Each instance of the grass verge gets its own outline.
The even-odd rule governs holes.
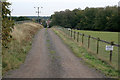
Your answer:
[[[100,60],[93,55],[89,53],[91,52],[88,52],[85,48],[80,45],[79,45],[75,42],[69,38],[65,36],[65,34],[59,30],[58,30],[54,28],[53,27],[53,31],[62,39],[64,43],[68,45],[68,46],[73,52],[76,56],[80,58],[91,67],[93,67],[97,70],[104,74],[105,74],[105,76],[113,78],[118,78],[119,75],[120,77],[120,72],[116,70],[109,65],[103,61]]]
[[[2,53],[2,59],[3,57],[2,62],[2,69],[3,67],[2,72],[3,75],[9,70],[18,68],[22,63],[24,63],[26,56],[31,47],[32,41],[32,39],[36,32],[42,28],[44,27],[39,24],[31,22],[28,23],[24,23],[15,25],[14,28],[13,32],[11,33],[13,38],[9,44],[9,48],[5,49],[6,48],[1,49],[3,50]]]

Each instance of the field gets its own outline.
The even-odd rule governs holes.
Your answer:
[[[83,33],[87,35],[90,35],[97,38],[99,37],[101,40],[105,40],[109,42],[114,41],[117,45],[118,43],[118,32],[112,32],[98,31],[91,31],[79,30],[75,30],[78,32]]]
[[[98,53],[97,55],[97,40],[90,38],[89,50],[88,47],[88,37],[84,36],[83,43],[82,45],[82,35],[79,35],[79,40],[78,44],[79,43],[84,47],[90,52],[92,52],[90,53],[102,60],[106,62],[116,69],[117,71],[118,69],[118,47],[114,46],[113,45],[112,60],[110,63],[110,51],[106,51],[106,45],[111,45],[100,41],[99,42],[99,46],[98,50],[99,48]],[[98,38],[98,37],[102,40],[107,41],[109,42],[114,41],[115,44],[118,44],[118,32],[108,32],[96,31],[92,31],[78,30],[72,30],[76,32],[76,33],[78,32],[83,33],[81,34],[89,35],[93,37]],[[71,35],[71,31],[68,31],[68,29],[65,29],[61,30],[68,34],[70,38]],[[77,36],[78,38],[77,34],[75,34],[75,41],[77,41]],[[74,32],[72,32],[72,37],[74,40]]]
[[[94,54],[88,51],[85,46],[83,47],[84,46],[80,44],[80,41],[79,43],[75,40],[70,38],[70,34],[69,37],[67,37],[69,36],[65,34],[68,33],[66,29],[66,31],[62,30],[59,28],[60,29],[55,28],[53,29],[56,34],[61,37],[61,38],[64,42],[64,43],[68,45],[68,47],[72,50],[75,55],[83,60],[82,62],[86,62],[89,66],[96,68],[96,70],[98,70],[106,75],[106,76],[111,77],[118,77],[118,71],[114,69],[116,68],[111,67],[108,63],[107,63],[98,58],[99,57]]]

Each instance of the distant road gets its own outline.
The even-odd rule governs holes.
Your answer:
[[[29,53],[24,64],[19,67],[21,68],[11,71],[10,70],[6,76],[3,77],[10,78],[103,78],[103,75],[98,72],[95,70],[90,68],[83,63],[80,62],[80,58],[79,60],[71,51],[61,40],[52,30],[53,29],[42,29],[42,30],[38,32],[38,33],[34,38],[32,46],[32,48]]]

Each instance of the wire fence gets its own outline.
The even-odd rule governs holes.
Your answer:
[[[120,45],[116,44],[113,42],[108,42],[104,40],[101,40],[98,36],[98,38],[90,36],[92,35],[88,35],[75,31],[77,30],[73,30],[68,28],[59,28],[59,30],[63,31],[65,33],[67,37],[72,37],[69,39],[72,39],[79,43],[88,50],[100,59],[108,63],[116,69],[118,69],[118,48],[120,48]],[[113,50],[106,50],[106,47],[107,45],[114,48]]]

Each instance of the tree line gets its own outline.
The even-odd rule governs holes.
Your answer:
[[[56,12],[51,16],[51,21],[52,21],[50,25],[52,26],[56,25],[61,26],[67,28],[77,29],[82,30],[88,30],[103,31],[114,31],[118,32],[119,31],[118,26],[120,20],[120,16],[118,14],[118,7],[116,6],[106,6],[108,7],[100,8],[91,8],[87,7],[83,10],[82,11],[79,7],[79,9],[75,9],[71,11],[68,9],[64,11]]]
[[[31,20],[31,19],[25,16],[22,16],[18,17],[12,17],[12,20],[16,21],[20,21]]]

